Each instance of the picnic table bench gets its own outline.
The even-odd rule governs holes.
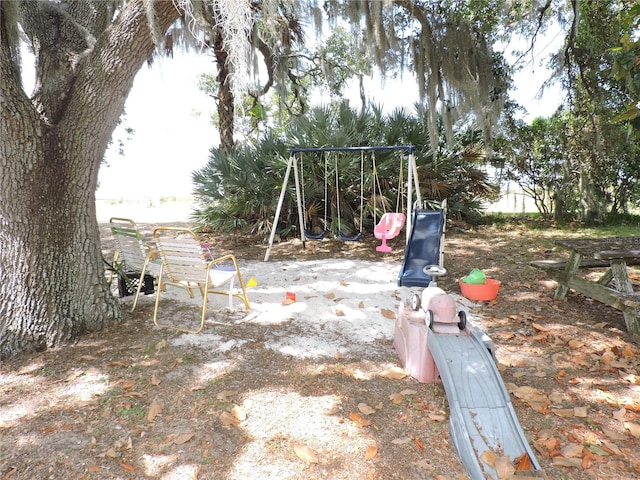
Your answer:
[[[570,289],[622,311],[628,333],[640,334],[640,291],[635,291],[626,266],[633,265],[640,265],[640,237],[614,237],[594,239],[585,238],[579,239],[558,240],[554,243],[559,247],[569,251],[569,257],[565,260],[539,260],[531,262],[532,266],[545,270],[549,276],[558,283],[554,296],[556,300],[564,299]],[[586,278],[583,274],[584,269],[605,268],[604,272],[596,281]]]

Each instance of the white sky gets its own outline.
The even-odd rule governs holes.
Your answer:
[[[124,140],[124,155],[119,155],[117,141],[113,143],[105,156],[107,163],[101,167],[96,198],[109,200],[150,199],[156,200],[165,197],[188,198],[192,190],[191,175],[193,171],[202,168],[207,162],[210,148],[219,143],[218,130],[211,124],[211,116],[215,109],[214,101],[199,90],[197,85],[200,74],[214,71],[211,56],[176,52],[174,59],[157,59],[151,68],[144,66],[138,74],[126,104],[126,120],[115,130],[113,138]],[[127,141],[127,135],[123,130],[128,127],[136,131]]]

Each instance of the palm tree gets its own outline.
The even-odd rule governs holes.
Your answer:
[[[428,114],[412,115],[404,110],[396,110],[387,116],[375,105],[363,110],[353,110],[343,103],[314,108],[306,115],[293,122],[282,139],[272,134],[263,135],[254,145],[237,149],[233,154],[213,149],[208,166],[194,174],[196,196],[200,203],[196,218],[204,227],[229,230],[243,228],[247,231],[266,233],[270,230],[286,166],[289,149],[393,145],[414,145],[422,196],[436,204],[447,198],[453,214],[465,218],[478,213],[479,201],[495,195],[496,187],[490,183],[480,165],[484,160],[482,133],[476,130],[454,133],[453,148],[448,147],[443,134],[437,152],[431,151],[428,130]],[[350,236],[370,228],[383,212],[402,208],[405,204],[406,161],[397,153],[381,151],[373,153],[347,152],[320,152],[299,154],[299,166],[303,180],[305,225],[315,234],[326,229],[335,235],[340,231]],[[280,235],[298,234],[295,194],[292,183],[281,216]],[[376,176],[372,169],[375,160]]]

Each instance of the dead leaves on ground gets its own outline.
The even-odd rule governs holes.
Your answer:
[[[293,448],[296,456],[302,460],[307,463],[318,463],[318,457],[316,453],[312,449],[307,446],[303,444],[294,444]]]
[[[565,330],[535,322],[530,322],[530,334],[524,335],[521,328],[509,338],[511,345],[505,348],[507,354],[503,365],[515,367],[511,377],[525,381],[527,377],[535,384],[537,378],[551,379],[559,387],[550,392],[528,385],[517,385],[511,382],[505,384],[509,393],[538,414],[551,417],[549,423],[563,426],[539,431],[532,444],[541,456],[550,458],[554,465],[569,468],[587,469],[613,461],[623,469],[633,470],[633,475],[638,473],[633,456],[625,446],[626,442],[633,438],[640,438],[640,390],[639,386],[640,358],[637,347],[614,336],[598,336],[594,338],[572,338]],[[542,361],[538,360],[540,353],[539,345],[550,347],[556,351]],[[528,323],[524,318],[520,318],[521,325]],[[530,363],[522,360],[528,358]]]
[[[162,411],[162,407],[158,401],[154,399],[150,405],[148,410],[147,417],[147,422],[150,422],[149,423],[153,422],[156,416],[160,415]]]
[[[390,379],[402,379],[408,376],[408,373],[400,367],[392,367],[382,371],[379,376]]]
[[[247,412],[245,406],[233,405],[229,411],[223,411],[219,418],[223,426],[227,427],[232,426],[236,427],[241,425],[247,418]]]

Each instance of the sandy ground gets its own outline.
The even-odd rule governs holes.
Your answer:
[[[410,289],[395,286],[399,266],[361,260],[330,260],[280,262],[240,261],[240,267],[246,282],[257,283],[247,289],[252,309],[246,313],[240,300],[234,298],[233,311],[243,317],[241,321],[269,328],[287,323],[294,325],[299,334],[270,339],[265,346],[279,353],[298,358],[338,357],[355,355],[365,357],[377,342],[393,342],[394,321],[400,300],[410,296]],[[205,344],[212,348],[233,348],[240,345],[223,343],[222,337],[207,334],[206,330],[198,335],[183,335],[175,340],[178,344]],[[196,308],[201,305],[201,297],[190,299],[186,291],[169,287],[166,294],[162,294],[161,299],[173,300]],[[211,296],[208,311],[230,310],[227,297]],[[468,312],[471,302],[453,293],[461,309]],[[154,296],[140,298],[141,304],[154,302]],[[287,293],[295,295],[295,303],[286,302]],[[189,327],[195,327],[197,318],[194,314]],[[213,325],[216,317],[207,320]]]
[[[244,317],[242,321],[266,326],[293,322],[299,325],[301,334],[271,341],[269,347],[291,356],[308,358],[345,356],[351,353],[366,354],[367,345],[378,341],[393,342],[394,320],[400,301],[421,290],[396,286],[401,262],[381,262],[376,260],[340,259],[269,261],[245,260],[241,256],[238,260],[245,283],[256,284],[247,288],[252,310],[242,313],[244,307],[239,299],[234,298],[232,306],[226,297],[211,296],[208,311],[215,312],[221,309],[237,312]],[[187,222],[193,205],[190,201],[163,202],[97,202],[98,222],[108,222],[109,217],[116,216],[134,219],[138,224]],[[202,305],[198,294],[192,300],[184,289],[171,288],[160,298],[175,301],[198,308]],[[207,334],[182,336],[178,342],[211,344],[213,340]],[[460,309],[464,309],[473,323],[475,317],[469,312],[474,304],[452,291]],[[147,298],[141,295],[140,304],[153,303],[154,295]],[[296,297],[296,302],[284,304],[288,292]],[[132,297],[126,297],[123,302],[132,302]]]

